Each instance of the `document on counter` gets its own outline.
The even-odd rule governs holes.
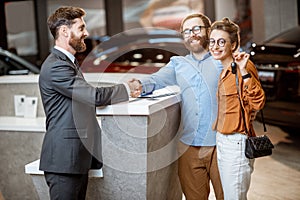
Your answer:
[[[179,86],[167,86],[167,87],[157,90],[153,91],[153,93],[145,95],[140,96],[136,98],[131,98],[130,97],[129,102],[131,102],[143,99],[153,100],[157,100],[162,97],[170,96],[178,94],[180,91],[178,87]]]

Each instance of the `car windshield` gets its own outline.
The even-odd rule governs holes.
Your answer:
[[[37,66],[29,62],[23,58],[15,54],[1,48],[0,49],[0,75],[21,75],[34,74],[38,74],[40,70]]]
[[[29,73],[29,69],[27,69],[22,65],[14,60],[6,56],[2,56],[1,54],[0,59],[0,74],[3,75],[12,75],[23,74],[27,74]]]

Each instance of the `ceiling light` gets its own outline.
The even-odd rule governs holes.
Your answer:
[[[133,56],[133,58],[137,59],[141,59],[143,56],[143,55],[139,53],[135,53]]]
[[[161,60],[165,57],[161,54],[157,54],[159,55],[156,55],[156,59],[159,60]]]

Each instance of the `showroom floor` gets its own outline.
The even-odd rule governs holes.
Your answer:
[[[275,146],[275,147],[271,156],[255,159],[254,170],[252,178],[250,189],[248,193],[248,200],[300,200],[300,131],[287,130],[283,130],[280,128],[275,126],[267,125],[268,135]],[[262,124],[258,122],[254,122],[255,129],[258,135],[263,134],[263,128]],[[214,200],[215,198],[213,192],[210,196],[209,200]]]
[[[268,134],[271,140],[275,146],[272,156],[261,158],[256,159],[254,172],[252,178],[250,189],[248,196],[249,200],[295,200],[300,199],[300,131],[295,129],[293,130],[284,130],[275,126],[268,126],[267,124]],[[257,131],[258,130],[260,134],[263,133],[262,125],[256,121],[255,126]]]

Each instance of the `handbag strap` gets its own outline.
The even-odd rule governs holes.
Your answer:
[[[245,112],[243,108],[243,107],[240,96],[240,91],[238,79],[237,71],[236,69],[231,71],[233,72],[231,73],[234,73],[236,78],[236,85],[237,89],[238,97],[240,104],[242,116],[244,124],[245,130],[245,131],[249,138],[249,133],[249,132],[246,125]],[[260,110],[262,122],[263,124],[264,132],[268,132],[267,131],[264,119],[263,111],[262,109]],[[234,62],[231,64],[232,68],[236,68],[236,63]],[[250,135],[251,137],[252,135],[252,134]]]
[[[268,132],[267,131],[264,119],[263,110],[262,108],[260,111],[261,115],[261,119],[263,124],[264,130],[264,132]]]
[[[240,92],[238,79],[237,70],[232,70],[232,73],[235,74],[236,81],[236,85],[238,97],[241,109],[242,116],[244,124],[246,134],[249,136],[249,132],[246,125],[245,113],[243,107],[240,97]],[[232,65],[232,68],[236,68],[236,63],[234,62],[230,65]]]

